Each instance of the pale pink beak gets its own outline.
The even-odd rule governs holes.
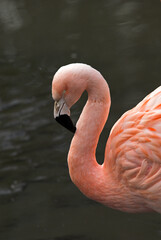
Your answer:
[[[76,129],[76,128],[73,123],[70,117],[70,110],[65,101],[64,98],[61,98],[59,101],[55,101],[54,108],[54,117],[57,122],[72,132],[75,133]]]

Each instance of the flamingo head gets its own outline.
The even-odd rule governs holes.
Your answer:
[[[70,64],[60,68],[55,74],[53,79],[52,86],[52,94],[54,101],[55,99],[54,110],[54,117],[58,123],[59,123],[66,128],[72,132],[75,133],[76,129],[70,117],[70,109],[72,105],[77,102],[83,92],[86,88],[86,85],[84,80],[83,71],[85,64]]]

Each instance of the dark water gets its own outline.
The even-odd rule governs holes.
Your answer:
[[[72,135],[56,124],[53,118],[53,102],[51,98],[51,83],[53,75],[60,66],[73,62],[82,62],[90,64],[102,72],[110,85],[112,98],[112,106],[109,119],[100,140],[97,153],[98,161],[102,162],[104,148],[110,129],[114,123],[121,115],[125,111],[132,107],[146,95],[161,84],[161,2],[157,0],[148,0],[144,1],[134,0],[102,0],[98,1],[76,0],[0,0],[0,148],[0,240],[7,240],[87,240],[91,239],[130,240],[161,240],[161,216],[157,214],[128,214],[113,210],[95,203],[85,198],[69,180],[66,158]],[[74,109],[73,118],[76,122],[86,98],[85,94]]]

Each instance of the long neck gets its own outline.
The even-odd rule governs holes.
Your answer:
[[[100,134],[103,128],[108,116],[110,105],[110,96],[109,89],[107,84],[101,75],[97,75],[99,79],[92,79],[92,81],[87,81],[86,89],[88,93],[88,98],[87,102],[77,123],[77,129],[72,141],[68,156],[68,162],[70,175],[72,180],[83,193],[90,198],[99,201],[102,201],[98,197],[103,195],[98,193],[105,181],[103,167],[97,163],[95,156],[96,149]]]

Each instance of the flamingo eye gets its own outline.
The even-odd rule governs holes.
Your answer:
[[[64,90],[62,95],[63,95],[64,98],[67,92],[66,88],[65,90]]]

